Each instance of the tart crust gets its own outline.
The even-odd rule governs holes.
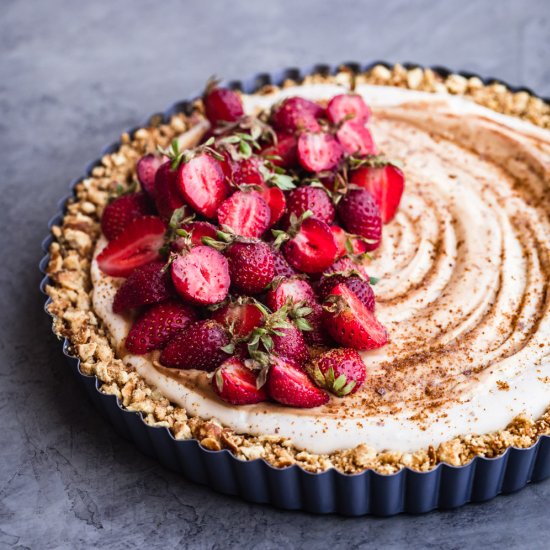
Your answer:
[[[520,448],[531,447],[541,435],[550,435],[550,407],[537,421],[521,414],[504,429],[494,433],[454,438],[439,445],[411,453],[377,451],[365,445],[327,455],[316,454],[295,448],[289,440],[275,436],[254,436],[237,434],[214,419],[206,420],[196,417],[188,417],[185,410],[172,404],[159,392],[119,359],[109,340],[109,334],[92,308],[91,295],[90,265],[95,244],[100,235],[100,218],[114,180],[125,187],[133,181],[136,162],[142,155],[168,145],[174,137],[194,126],[201,119],[202,103],[196,100],[190,115],[176,114],[166,123],[154,116],[147,127],[140,128],[132,135],[122,133],[119,150],[104,156],[88,177],[75,185],[75,197],[70,199],[61,225],[51,227],[55,239],[51,246],[47,273],[53,283],[45,288],[52,300],[47,309],[53,317],[53,327],[57,337],[69,339],[71,352],[80,359],[80,370],[87,375],[94,375],[101,381],[101,392],[115,395],[127,410],[140,412],[145,422],[152,426],[169,428],[176,439],[197,439],[203,447],[212,450],[229,449],[238,459],[249,460],[262,458],[275,467],[285,467],[296,464],[308,471],[319,472],[333,467],[345,473],[356,473],[369,469],[386,474],[394,473],[404,467],[426,472],[442,462],[455,466],[464,465],[477,456],[492,458],[501,454],[512,446]],[[461,95],[495,111],[527,120],[543,128],[550,128],[550,105],[525,91],[513,92],[500,83],[485,84],[477,77],[466,78],[457,74],[450,74],[445,78],[430,69],[377,66],[364,73],[354,75],[345,67],[334,76],[314,75],[305,78],[304,83],[333,82],[349,84],[352,78],[361,83],[401,87],[423,91]],[[255,93],[270,93],[276,87],[269,85]],[[281,87],[297,84],[289,79]],[[543,382],[550,384],[548,376]]]

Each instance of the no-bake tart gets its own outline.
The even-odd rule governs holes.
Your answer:
[[[548,286],[550,271],[550,111],[547,104],[525,92],[512,93],[500,84],[485,85],[478,79],[381,65],[359,75],[347,70],[263,87],[250,95],[211,84],[187,111],[122,136],[120,149],[108,154],[76,188],[61,225],[53,227],[48,289],[56,334],[68,339],[84,373],[97,375],[103,392],[116,395],[128,410],[141,412],[148,425],[168,427],[176,439],[197,439],[207,450],[227,449],[243,460],[262,458],[277,468],[297,464],[314,473],[334,468],[349,474],[371,469],[390,474],[404,467],[426,472],[441,462],[459,466],[476,456],[495,457],[511,447],[528,447],[550,430],[550,320]]]

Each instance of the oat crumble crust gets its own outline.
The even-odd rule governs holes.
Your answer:
[[[409,453],[377,451],[365,445],[327,455],[318,455],[295,448],[290,441],[276,436],[254,436],[237,434],[215,419],[205,420],[195,417],[188,417],[185,410],[170,403],[162,394],[116,357],[107,332],[92,309],[91,296],[90,265],[95,244],[101,233],[99,221],[115,182],[127,187],[134,180],[136,162],[142,155],[168,145],[173,138],[196,124],[202,118],[202,103],[197,100],[192,115],[176,114],[166,123],[154,116],[147,127],[139,128],[132,137],[127,133],[122,134],[120,147],[116,152],[104,156],[91,174],[75,186],[75,197],[69,200],[62,225],[51,227],[55,239],[50,248],[50,261],[46,271],[52,282],[45,288],[52,300],[47,310],[53,317],[53,328],[56,336],[69,339],[71,353],[80,359],[81,373],[94,375],[100,380],[102,393],[115,395],[127,410],[139,412],[148,425],[169,428],[176,439],[197,439],[203,447],[212,450],[228,449],[240,460],[263,458],[271,465],[280,468],[295,464],[310,472],[320,472],[332,467],[349,474],[371,469],[384,474],[392,474],[405,467],[418,471],[428,471],[442,462],[455,466],[464,465],[477,456],[496,457],[511,447],[528,448],[542,435],[550,435],[550,408],[537,421],[520,414],[505,429],[491,434],[457,437],[438,446]],[[445,78],[430,69],[415,68],[408,70],[398,63],[391,68],[380,65],[355,76],[357,83],[393,86],[431,92],[461,95],[495,111],[527,120],[543,128],[550,128],[550,105],[524,91],[514,93],[500,83],[485,84],[477,77],[466,78],[455,73]],[[334,76],[313,75],[305,78],[305,83],[327,82],[350,83],[352,73],[344,68]],[[266,86],[256,93],[266,93],[273,90],[275,86]],[[281,87],[297,84],[287,80]]]

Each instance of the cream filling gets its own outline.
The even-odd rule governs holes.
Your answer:
[[[171,400],[202,419],[214,417],[237,432],[256,435],[275,434],[289,438],[297,447],[325,454],[364,443],[378,450],[412,451],[441,443],[459,435],[486,433],[502,429],[519,413],[539,417],[550,404],[550,343],[550,319],[548,300],[550,233],[547,201],[550,155],[550,133],[525,122],[489,111],[461,98],[399,89],[361,85],[357,88],[374,110],[370,127],[382,151],[405,161],[406,191],[396,218],[385,227],[383,243],[368,271],[383,278],[375,288],[378,297],[377,314],[389,330],[391,342],[382,349],[362,354],[369,373],[363,391],[343,399],[333,397],[328,405],[315,409],[293,409],[270,403],[238,407],[224,404],[206,387],[206,375],[193,370],[171,378],[155,367],[150,356],[125,355],[123,360]],[[118,281],[102,274],[94,261],[92,265],[93,307],[106,325],[115,346],[121,350],[132,320],[111,312]],[[317,84],[285,89],[266,96],[244,96],[245,110],[251,114],[293,94],[322,100],[346,90],[338,85]],[[184,135],[180,142],[190,147],[200,132]],[[106,243],[103,238],[97,244],[96,255]],[[513,187],[521,179],[521,190]]]

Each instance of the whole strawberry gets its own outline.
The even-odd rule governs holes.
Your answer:
[[[234,122],[244,115],[244,112],[241,100],[237,92],[226,88],[217,87],[215,85],[209,86],[203,98],[206,116],[211,123],[215,125],[221,122]]]
[[[277,329],[277,334],[272,334],[273,347],[272,351],[280,357],[284,357],[292,361],[299,366],[304,366],[309,358],[309,352],[302,332],[292,323],[289,327]]]
[[[207,371],[214,371],[229,355],[222,348],[229,344],[229,338],[223,327],[215,321],[209,320],[202,320],[194,323],[171,339],[162,352],[160,358],[160,362],[167,367],[185,369],[195,369]]]
[[[252,404],[266,401],[268,397],[265,386],[257,388],[257,376],[249,369],[244,364],[240,359],[233,357],[223,362],[216,370],[212,379],[212,384],[214,392],[223,400],[234,405],[241,405]]]
[[[262,292],[269,283],[273,280],[274,274],[274,262],[272,253],[270,247],[265,242],[259,241],[252,242],[236,242],[230,245],[226,250],[226,254],[229,264],[229,271],[233,287],[239,292],[246,294],[256,294]]]
[[[321,117],[324,113],[324,109],[317,104],[304,98],[298,97],[291,97],[284,100],[276,109],[272,115],[272,123],[275,129],[283,133],[291,134],[297,132],[306,130],[314,132],[319,131],[320,127],[317,118]]]
[[[122,232],[134,219],[153,213],[147,195],[142,192],[138,192],[120,196],[106,206],[101,219],[101,224],[102,232],[108,240],[112,240],[122,233]]]
[[[311,211],[314,217],[330,225],[333,223],[335,216],[335,209],[333,204],[327,193],[324,189],[317,187],[305,186],[293,190],[288,194],[287,201],[287,212],[284,218],[284,225],[289,226],[290,215],[294,214],[298,218],[303,215],[306,211]]]
[[[179,190],[177,182],[177,171],[172,169],[172,161],[168,160],[159,167],[155,175],[155,185],[154,189],[155,205],[160,216],[164,219],[169,220],[175,210],[185,206],[185,201]]]
[[[309,346],[327,346],[333,344],[333,342],[324,327],[324,320],[326,313],[322,306],[315,302],[308,305],[313,311],[305,317],[305,318],[312,330],[304,331],[303,334],[305,341]]]
[[[176,300],[170,300],[153,305],[147,309],[136,319],[131,328],[125,342],[126,348],[132,353],[140,355],[156,349],[160,349],[164,347],[172,337],[185,328],[196,319],[196,313],[191,307]]]
[[[161,165],[165,163],[167,159],[164,155],[147,154],[140,158],[136,166],[137,176],[142,188],[147,194],[150,197],[154,199],[155,195],[155,179],[157,171]]]
[[[334,348],[324,353],[316,359],[314,363],[308,367],[308,371],[318,386],[327,390],[339,397],[343,397],[349,394],[355,393],[362,385],[366,377],[366,370],[365,365],[359,354],[355,349],[347,348]]]
[[[279,250],[275,248],[271,248],[272,253],[274,262],[274,277],[290,277],[296,274],[296,271],[292,268],[283,255]]]

